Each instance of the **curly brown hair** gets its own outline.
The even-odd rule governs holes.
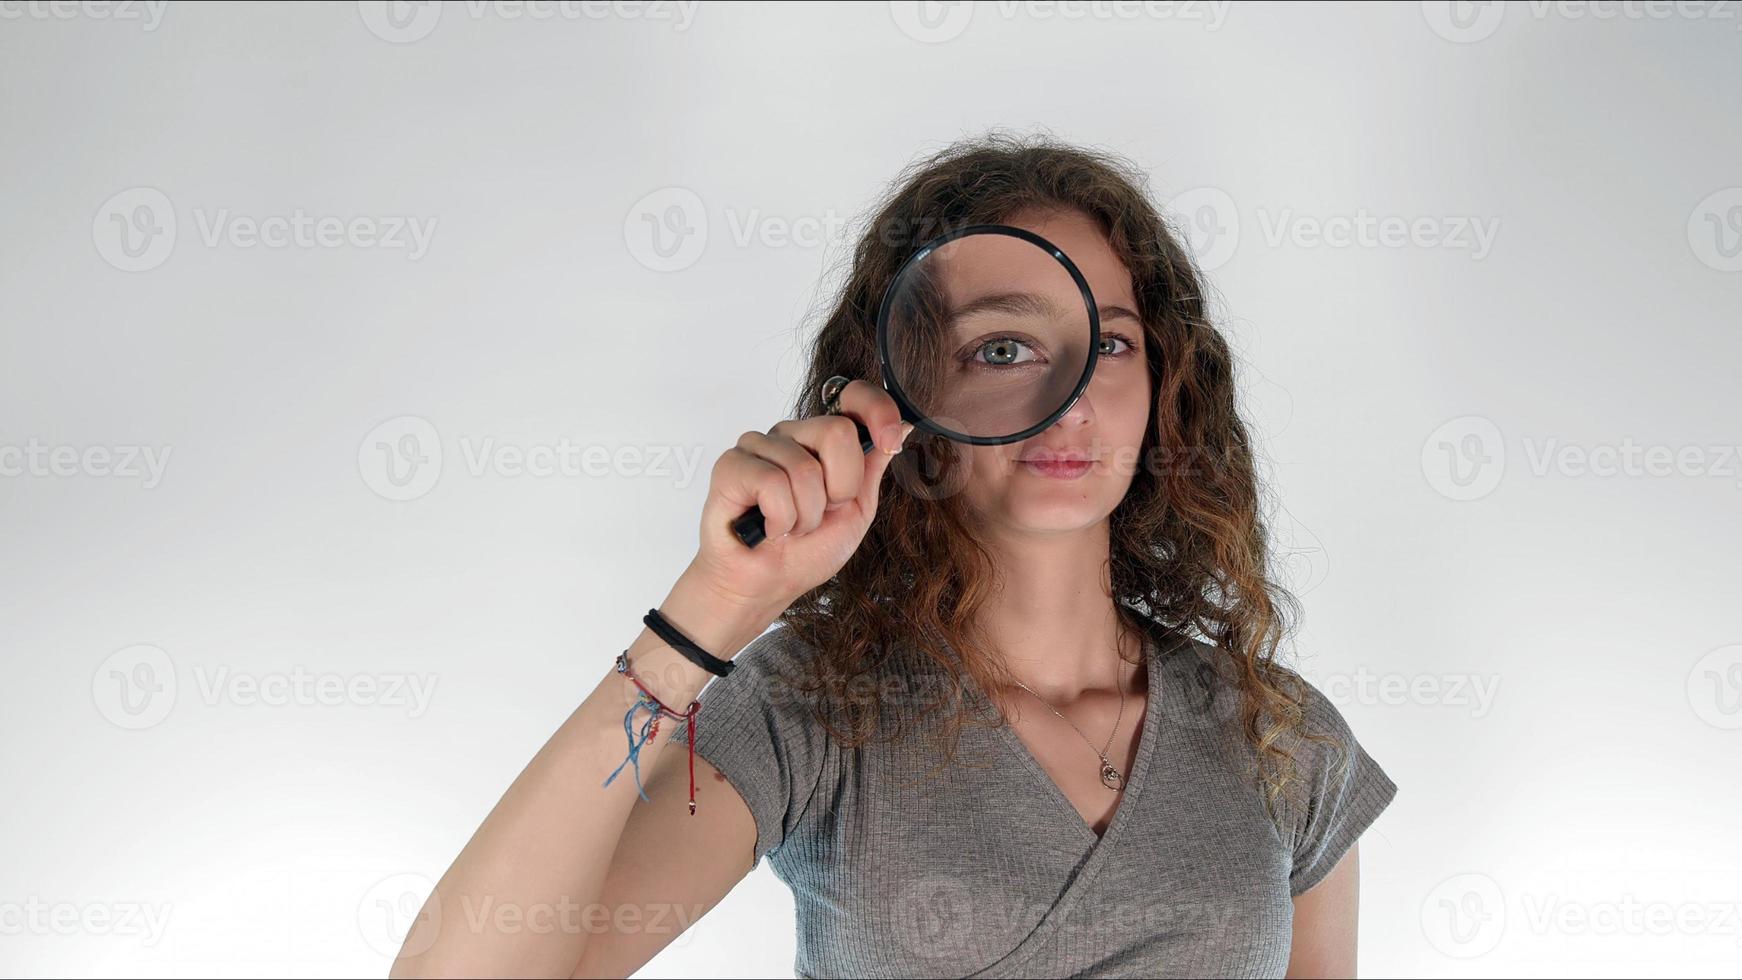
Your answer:
[[[1303,728],[1304,696],[1297,675],[1277,663],[1277,648],[1292,627],[1295,599],[1271,579],[1251,441],[1237,408],[1234,366],[1228,344],[1207,316],[1204,283],[1189,253],[1146,194],[1147,179],[1134,165],[1110,153],[1065,144],[1049,136],[991,134],[956,143],[904,171],[857,241],[843,287],[808,349],[808,372],[793,417],[810,417],[823,411],[817,391],[828,376],[880,379],[875,324],[879,301],[900,266],[923,242],[952,227],[1006,221],[1018,214],[1071,209],[1095,218],[1133,278],[1152,381],[1151,417],[1132,484],[1110,518],[1110,584],[1122,627],[1163,639],[1191,636],[1214,650],[1239,690],[1239,724],[1254,764],[1250,770],[1270,812],[1302,782],[1287,746]],[[946,488],[962,470],[954,444],[917,431],[894,461],[874,519],[860,547],[833,578],[800,597],[779,618],[819,654],[801,688],[816,696],[818,720],[847,747],[908,733],[913,717],[943,721],[929,730],[953,747],[963,721],[978,721],[964,706],[964,673],[989,692],[1010,679],[975,623],[995,579],[992,559],[972,535],[961,496]],[[942,679],[920,714],[892,713],[887,677]]]

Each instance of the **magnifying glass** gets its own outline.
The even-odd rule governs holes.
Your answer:
[[[1032,231],[998,224],[979,224],[956,229],[925,244],[903,263],[885,292],[877,318],[877,342],[884,388],[898,405],[902,419],[929,433],[969,445],[1007,445],[1039,434],[1063,416],[1087,388],[1098,360],[1100,329],[1097,306],[1084,275],[1062,250]],[[733,522],[734,533],[746,545],[753,548],[765,538],[763,514],[754,506]],[[856,422],[864,453],[876,445],[864,424]]]

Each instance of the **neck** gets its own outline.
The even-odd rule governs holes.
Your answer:
[[[999,650],[1010,673],[1044,699],[1070,700],[1087,690],[1128,688],[1131,669],[1120,655],[1133,656],[1140,640],[1127,634],[1111,595],[1108,524],[1104,521],[1076,533],[990,538],[987,545],[999,570],[998,579],[980,619],[987,639]]]

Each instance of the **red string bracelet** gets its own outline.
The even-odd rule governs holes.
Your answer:
[[[625,765],[633,765],[638,792],[645,801],[647,795],[642,791],[639,769],[639,753],[642,746],[650,739],[657,736],[660,715],[687,722],[686,732],[688,748],[689,788],[689,811],[692,816],[696,814],[695,785],[695,739],[696,721],[700,706],[699,700],[692,701],[687,710],[680,713],[667,706],[649,691],[630,666],[626,650],[616,658],[615,670],[628,677],[638,690],[638,697],[625,716],[625,730],[629,740],[628,756],[604,783],[608,786]],[[637,709],[645,709],[651,714],[638,738],[633,729],[633,716]]]

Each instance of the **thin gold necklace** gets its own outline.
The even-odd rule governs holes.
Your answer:
[[[1116,685],[1120,698],[1119,710],[1112,732],[1109,736],[1106,744],[1097,752],[1100,762],[1099,777],[1103,784],[1112,790],[1117,791],[1123,788],[1125,781],[1124,774],[1109,760],[1108,753],[1122,720],[1125,698],[1122,682],[1116,678]],[[1078,733],[1094,751],[1093,742],[1077,726],[1020,680],[1015,680],[1016,684],[1027,692]]]

